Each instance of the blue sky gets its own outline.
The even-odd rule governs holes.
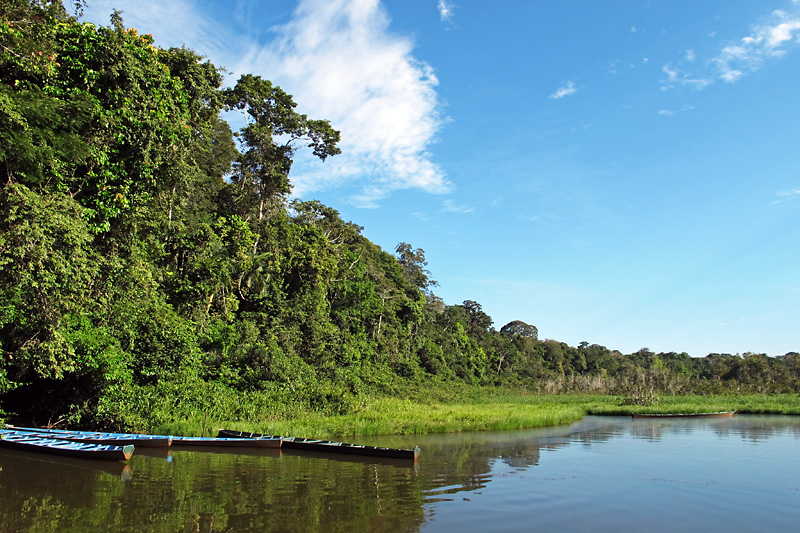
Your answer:
[[[599,344],[628,353],[644,348],[703,356],[713,352],[783,354],[800,348],[800,0],[614,0],[513,1],[499,4],[475,0],[90,0],[84,18],[107,26],[112,8],[122,9],[126,25],[154,35],[157,46],[188,46],[230,72],[229,84],[246,71],[264,76],[295,96],[300,111],[314,118],[328,118],[341,133],[343,154],[322,163],[300,156],[291,175],[297,197],[322,201],[364,228],[365,235],[389,252],[401,241],[424,250],[432,276],[441,284],[433,291],[451,305],[475,299],[493,319],[496,329],[515,319],[538,326],[541,338]]]

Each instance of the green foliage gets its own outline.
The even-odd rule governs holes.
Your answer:
[[[84,211],[71,197],[60,195],[40,195],[21,185],[9,183],[0,192],[0,206],[3,216],[0,220],[0,328],[3,353],[8,354],[0,365],[14,382],[23,382],[37,377],[57,379],[83,364],[70,341],[70,316],[77,315],[93,305],[94,281],[102,260],[90,246],[92,237],[83,215]]]

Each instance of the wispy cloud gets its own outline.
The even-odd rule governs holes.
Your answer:
[[[794,37],[800,28],[800,13],[790,14],[781,10],[773,12],[767,23],[754,27],[749,35],[742,38],[740,42],[726,45],[713,61],[718,71],[719,78],[727,82],[732,82],[737,80],[745,74],[759,69],[769,60],[784,55],[789,48],[798,44],[798,39]]]
[[[567,96],[573,95],[579,91],[575,86],[574,82],[569,81],[549,96],[550,99],[561,99]]]
[[[680,67],[674,67],[669,63],[662,68],[662,72],[666,74],[667,78],[665,83],[671,86],[678,85],[690,86],[701,89],[713,83],[713,79],[705,77],[693,77],[680,71]],[[662,89],[669,88],[666,86],[662,86]]]
[[[686,63],[695,63],[695,52],[689,49],[681,62],[674,64],[666,64],[662,70],[667,76],[666,83],[670,85],[686,85],[701,89],[719,80],[729,83],[736,82],[744,76],[761,68],[770,61],[779,58],[800,43],[800,2],[793,0],[795,8],[793,13],[782,10],[773,11],[763,22],[752,26],[748,35],[737,41],[724,44],[716,55],[707,60],[702,71],[693,74],[683,72]]]
[[[451,22],[454,15],[455,4],[454,4],[448,0],[438,0],[438,8],[440,15],[441,21],[446,22]]]
[[[688,111],[695,109],[695,107],[690,105],[685,105],[678,110],[669,110],[663,109],[658,111],[658,114],[662,116],[672,116],[678,113]]]
[[[474,212],[474,208],[465,204],[456,204],[451,200],[445,200],[442,205],[442,211],[445,212],[456,213],[460,213],[465,214]]]
[[[777,194],[778,199],[774,200],[771,205],[778,205],[795,199],[800,197],[800,188],[796,188],[791,190],[782,191]]]

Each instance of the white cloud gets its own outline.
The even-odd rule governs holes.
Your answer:
[[[795,34],[800,32],[800,13],[790,14],[784,11],[779,10],[772,13],[767,23],[754,26],[750,34],[741,39],[739,43],[727,44],[713,60],[718,72],[719,78],[727,82],[735,82],[746,73],[752,72],[762,67],[767,60],[779,57],[785,54],[790,46],[799,44]]]
[[[790,201],[794,200],[796,198],[800,197],[800,188],[796,188],[791,190],[781,191],[777,194],[778,199],[774,201],[771,205],[778,205]]]
[[[791,13],[778,9],[769,15],[764,22],[751,27],[749,34],[737,41],[724,45],[717,54],[706,62],[705,70],[699,74],[692,75],[682,72],[683,62],[695,63],[695,54],[693,50],[688,50],[683,60],[675,66],[668,64],[662,69],[668,76],[668,84],[689,85],[699,88],[703,88],[718,80],[730,83],[736,82],[744,76],[761,68],[769,61],[785,55],[791,48],[800,44],[800,10]],[[792,0],[796,6],[800,6],[800,2]]]
[[[705,77],[692,77],[681,72],[678,67],[673,68],[671,64],[667,64],[661,69],[667,76],[666,83],[674,85],[686,85],[701,89],[713,83],[713,79]]]
[[[579,91],[575,86],[574,82],[570,81],[563,86],[558,89],[548,97],[551,99],[560,99],[570,95],[572,95]]]
[[[442,210],[443,212],[460,213],[465,214],[474,212],[474,208],[465,204],[456,204],[451,200],[445,200],[442,205],[443,205]]]
[[[438,0],[438,8],[440,15],[441,21],[446,22],[451,22],[454,15],[453,11],[455,6],[453,3],[447,0]]]
[[[431,67],[413,56],[413,41],[390,32],[388,16],[377,0],[302,0],[291,21],[273,29],[276,38],[265,46],[253,50],[237,69],[242,71],[262,72],[294,96],[301,112],[316,118],[326,118],[343,133],[340,145],[343,153],[322,163],[307,158],[299,160],[292,178],[295,194],[302,195],[355,180],[363,183],[361,192],[350,199],[356,204],[365,207],[376,207],[378,201],[395,190],[415,188],[432,193],[447,193],[451,187],[443,172],[432,160],[428,148],[443,124],[436,89],[438,82]]]

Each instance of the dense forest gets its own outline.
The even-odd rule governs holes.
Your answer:
[[[535,392],[594,392],[623,395],[638,402],[655,393],[796,392],[800,389],[800,355],[714,354],[695,359],[684,353],[654,353],[645,349],[629,355],[585,341],[576,348],[555,340],[539,340],[536,326],[517,320],[498,328],[475,300],[450,305],[439,299],[422,250],[403,242],[388,253],[364,237],[359,226],[341,219],[337,211],[316,201],[291,200],[290,170],[295,152],[306,150],[322,160],[338,155],[339,134],[329,122],[300,115],[291,96],[259,75],[244,75],[231,87],[224,87],[221,70],[190,49],[159,49],[151,36],[126,27],[120,13],[114,13],[107,28],[79,22],[54,0],[0,0],[0,343],[0,415],[107,428],[144,428],[171,418],[210,409],[234,419],[265,409],[278,414],[294,408],[346,413],[365,394],[392,394],[408,382],[433,387],[454,383],[515,387]],[[245,117],[236,133],[223,119],[232,113]]]

